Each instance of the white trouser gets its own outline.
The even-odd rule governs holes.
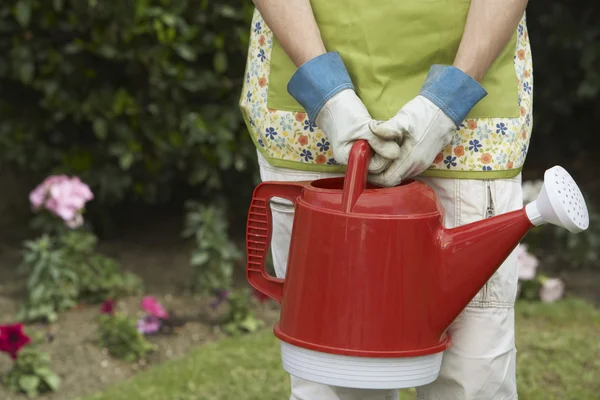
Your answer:
[[[515,361],[516,355],[514,336],[514,303],[516,295],[518,275],[515,251],[500,268],[453,323],[449,329],[453,342],[452,347],[445,352],[439,378],[429,385],[417,388],[417,399],[442,400],[511,400],[517,398]],[[435,190],[445,210],[445,226],[450,228],[485,218],[487,209],[492,205],[495,214],[505,213],[522,207],[521,175],[511,179],[501,179],[489,181],[433,178],[419,178]],[[333,387],[307,381],[291,376],[291,400],[397,400],[398,396],[397,390],[364,390]],[[294,210],[290,202],[283,199],[273,199],[271,205],[273,220],[273,230],[271,247],[276,276],[285,277]],[[339,175],[324,173],[299,171],[270,166],[259,154],[260,175],[263,181],[297,181],[312,180]]]

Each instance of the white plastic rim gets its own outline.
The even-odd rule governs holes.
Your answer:
[[[373,358],[348,356],[319,352],[295,346],[281,341],[281,351],[283,367],[290,375],[313,382],[339,387],[367,389],[397,389],[410,388],[425,385],[432,382],[438,378],[443,356],[443,352],[423,356],[399,358]]]
[[[578,186],[568,172],[563,168],[559,166],[555,166],[545,172],[544,179],[544,183],[541,191],[536,200],[526,206],[526,212],[531,222],[536,226],[546,222],[568,229],[571,233],[577,233],[587,229],[589,226],[589,216],[585,200]]]

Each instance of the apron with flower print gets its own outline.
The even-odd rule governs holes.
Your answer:
[[[451,65],[460,42],[470,2],[466,0],[400,0],[393,2],[378,0],[367,2],[360,0],[313,0],[311,4],[327,50],[339,52],[350,74],[357,92],[374,119],[384,120],[391,117],[418,93],[432,63]],[[525,160],[531,132],[532,66],[525,16],[513,37],[481,82],[489,95],[474,107],[456,132],[450,145],[437,156],[432,165],[423,175],[458,178],[487,179],[512,177],[519,173]],[[253,20],[246,72],[240,106],[251,136],[260,151],[271,165],[295,169],[331,172],[342,172],[344,167],[336,164],[327,136],[309,120],[301,106],[287,93],[286,85],[296,68],[256,10]]]

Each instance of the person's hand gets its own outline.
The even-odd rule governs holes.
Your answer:
[[[388,140],[375,136],[369,128],[369,123],[373,121],[363,102],[359,99],[354,90],[347,89],[340,92],[326,102],[316,118],[316,124],[328,137],[331,143],[335,161],[343,165],[347,164],[351,148],[355,141],[361,139],[368,141],[374,153],[369,166],[370,173],[381,173],[390,165],[393,159],[397,159],[401,154],[401,148],[395,140]]]
[[[372,120],[371,116],[363,103],[356,94],[352,82],[340,56],[335,51],[315,57],[300,67],[292,77],[288,85],[288,91],[305,109],[309,117],[327,136],[331,144],[336,162],[343,165],[347,165],[351,147],[356,140],[363,139],[369,143],[374,152],[369,165],[369,173],[378,174],[385,170],[391,163],[393,159],[397,159],[400,155],[400,145],[394,140],[388,140],[375,136],[369,128],[369,124]]]
[[[432,162],[438,153],[444,149],[451,141],[452,133],[456,127],[453,121],[438,107],[426,98],[422,96],[417,96],[403,107],[394,117],[387,121],[382,123],[373,120],[370,124],[370,129],[377,136],[386,140],[394,140],[401,144],[400,155],[384,171],[369,176],[369,181],[375,184],[388,187],[397,185],[403,180],[418,175],[430,167]]]
[[[401,145],[400,156],[394,160],[383,172],[370,174],[369,181],[375,184],[388,187],[397,185],[403,180],[419,175],[430,167],[436,155],[440,152],[451,142],[452,134],[464,119],[468,113],[487,93],[474,79],[456,68],[434,65],[431,70],[419,95],[402,107],[396,115],[387,121],[382,122],[372,121],[369,125],[371,131],[378,137],[384,140],[393,140]]]

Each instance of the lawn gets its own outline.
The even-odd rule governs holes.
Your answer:
[[[235,399],[252,400],[283,400],[288,398],[288,380],[280,365],[278,343],[268,329],[259,333],[238,338],[229,338],[198,348],[182,359],[171,361],[144,372],[127,381],[122,382],[103,392],[81,400],[227,400]],[[553,304],[531,303],[520,302],[517,307],[518,351],[518,378],[520,399],[530,400],[573,399],[573,400],[600,399],[600,310],[580,300],[570,299]],[[414,395],[406,391],[401,399],[413,399]]]

